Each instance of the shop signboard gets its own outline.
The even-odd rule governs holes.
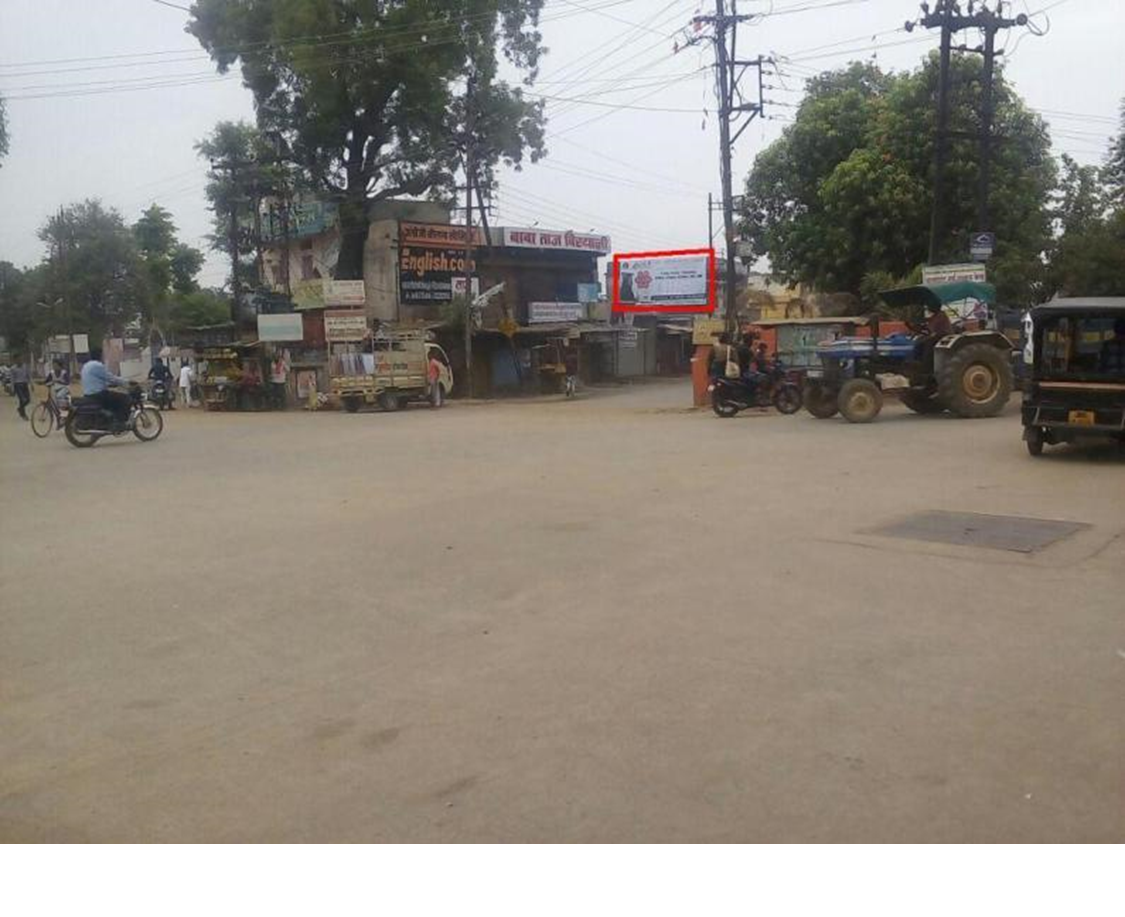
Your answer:
[[[713,313],[715,306],[715,258],[713,249],[686,250],[621,254],[614,255],[613,300],[613,311],[626,313],[647,312],[688,312]]]
[[[598,283],[579,283],[577,286],[577,297],[579,302],[584,303],[593,303],[598,302],[600,294],[600,288]]]
[[[48,352],[56,354],[65,354],[70,353],[70,341],[68,336],[64,335],[59,335],[55,336],[51,336],[48,341]]]
[[[295,309],[303,310],[324,308],[325,304],[324,297],[325,292],[324,281],[320,279],[293,281],[291,285],[291,298]]]
[[[364,307],[366,303],[365,285],[363,280],[324,280],[324,304],[328,307]]]
[[[529,302],[528,307],[528,324],[573,322],[580,321],[585,318],[586,308],[585,304],[580,302]]]
[[[926,285],[935,285],[959,282],[986,282],[987,278],[986,267],[982,264],[974,263],[927,266],[922,268],[922,282]]]
[[[87,334],[83,333],[77,333],[72,336],[75,354],[89,353],[89,339]]]
[[[716,319],[707,317],[697,316],[694,321],[692,339],[693,345],[707,345],[714,344],[725,329],[725,319]]]
[[[403,304],[437,304],[450,302],[454,294],[454,278],[463,277],[466,273],[465,249],[461,248],[436,248],[407,246],[400,246],[399,257],[399,289],[400,299]],[[468,273],[475,271],[475,262],[469,262]]]
[[[458,247],[463,249],[466,243],[466,227],[457,225],[427,223],[399,222],[399,247],[420,247],[446,249]],[[484,241],[481,229],[475,225],[472,229],[471,242],[473,246],[482,245]]]
[[[368,333],[368,326],[366,313],[361,310],[348,310],[346,311],[325,311],[324,316],[325,337],[328,342],[351,342],[364,340]]]
[[[298,341],[303,341],[303,322],[301,314],[289,314],[265,315],[257,315],[258,334],[259,340],[267,342]]]
[[[523,228],[503,227],[502,232],[502,244],[506,247],[531,248],[586,252],[598,255],[608,254],[611,250],[611,239],[606,235],[574,232],[570,230],[552,230],[537,228]]]

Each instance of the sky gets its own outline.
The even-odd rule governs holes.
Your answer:
[[[219,79],[206,54],[184,30],[187,12],[157,0],[0,0],[0,93],[7,99],[11,154],[0,163],[0,259],[31,266],[45,254],[36,230],[59,206],[97,196],[132,222],[154,201],[171,211],[182,240],[204,249],[211,221],[203,191],[207,168],[193,147],[219,120],[253,119],[253,100],[236,73]],[[714,0],[546,0],[541,31],[548,50],[534,91],[547,98],[547,158],[518,172],[502,170],[491,223],[610,234],[616,251],[703,246],[708,238],[708,191],[719,197],[719,159],[710,42],[684,47],[693,15],[714,12]],[[802,77],[855,60],[876,60],[884,69],[912,69],[937,42],[936,33],[901,28],[920,13],[915,0],[739,0],[738,12],[766,14],[738,28],[738,57],[774,56],[781,72],[765,78],[766,114],[743,133],[733,157],[736,194],[758,151],[780,135],[801,97]],[[1065,151],[1082,163],[1101,163],[1125,90],[1125,0],[1013,0],[1010,13],[1030,12],[1041,37],[1019,27],[1007,33],[1006,74],[1026,102],[1049,121],[1057,153]],[[201,278],[204,285],[221,285],[228,270],[220,253],[209,253]]]

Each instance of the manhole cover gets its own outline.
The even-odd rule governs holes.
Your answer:
[[[958,545],[996,549],[1024,553],[1034,553],[1089,526],[1085,524],[1020,517],[937,511],[924,511],[873,530],[870,534]]]

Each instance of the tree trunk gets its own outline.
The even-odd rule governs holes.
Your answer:
[[[366,196],[362,192],[355,194],[350,191],[340,204],[339,213],[341,236],[341,243],[339,256],[335,271],[335,279],[348,280],[363,280],[364,253],[369,227],[366,204]]]

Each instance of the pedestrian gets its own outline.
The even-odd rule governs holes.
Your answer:
[[[283,353],[278,353],[271,364],[270,373],[270,382],[275,408],[281,410],[286,406],[286,392],[289,367]]]
[[[181,397],[185,408],[191,408],[191,387],[193,380],[194,374],[189,362],[185,358],[181,365],[179,373],[179,385]]]
[[[14,393],[18,400],[17,411],[22,420],[28,420],[26,408],[30,401],[30,373],[25,358],[19,356],[10,372],[10,378]]]

